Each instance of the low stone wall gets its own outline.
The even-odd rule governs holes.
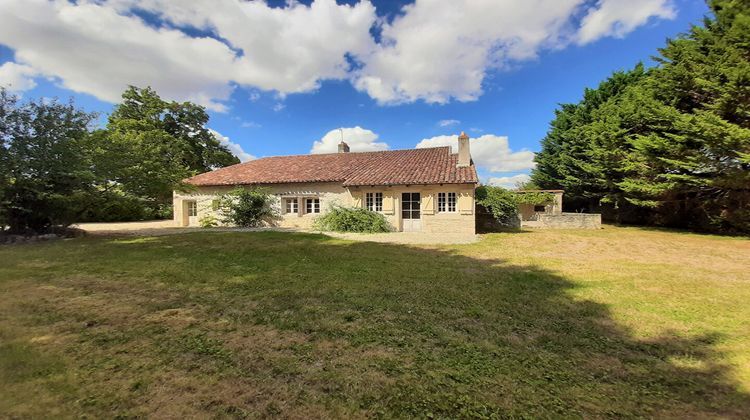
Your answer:
[[[522,222],[522,227],[554,229],[601,229],[601,214],[581,213],[562,213],[560,214],[537,214],[537,220]]]

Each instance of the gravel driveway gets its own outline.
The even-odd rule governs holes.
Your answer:
[[[82,223],[73,226],[84,230],[91,235],[134,235],[155,236],[177,234],[201,231],[260,231],[264,230],[285,231],[299,231],[290,229],[274,228],[241,229],[237,228],[211,228],[210,230],[197,227],[177,227],[173,220],[160,220],[158,221],[99,223]],[[318,232],[336,238],[359,241],[406,244],[462,244],[473,243],[478,240],[479,235],[440,234],[409,232],[375,233],[376,234],[356,233]]]

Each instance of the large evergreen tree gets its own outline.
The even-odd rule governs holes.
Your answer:
[[[540,186],[566,189],[573,202],[587,199],[590,205],[613,211],[615,218],[629,220],[703,229],[750,232],[750,2],[738,0],[717,0],[710,3],[714,16],[705,19],[703,27],[694,26],[690,32],[670,41],[656,58],[658,65],[646,72],[638,68],[632,72],[615,74],[596,89],[586,91],[580,104],[561,106],[537,157],[538,166],[532,178]],[[633,209],[640,209],[639,217],[632,220]]]
[[[607,106],[618,99],[627,89],[641,81],[646,75],[644,68],[640,63],[631,71],[617,72],[594,89],[586,89],[582,100],[577,104],[563,104],[558,111],[547,135],[542,141],[542,151],[536,155],[537,167],[533,174],[533,181],[542,188],[564,189],[566,193],[566,201],[571,208],[592,210],[599,207],[603,199],[615,200],[611,199],[619,194],[615,183],[619,180],[617,176],[617,162],[623,150],[624,140],[616,116],[602,112],[601,108]]]

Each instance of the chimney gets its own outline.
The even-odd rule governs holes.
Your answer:
[[[347,143],[346,143],[342,140],[338,145],[338,153],[349,153],[350,151],[350,149]]]
[[[458,138],[458,161],[456,166],[457,168],[466,167],[470,166],[471,160],[469,137],[466,133],[462,131]]]

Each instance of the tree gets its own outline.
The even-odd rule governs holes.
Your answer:
[[[658,65],[646,72],[641,68],[628,73],[616,73],[596,89],[586,91],[581,103],[561,106],[542,145],[532,179],[543,188],[565,188],[569,202],[588,200],[589,207],[612,211],[614,219],[644,222],[706,230],[750,232],[750,3],[739,0],[714,0],[709,3],[714,15],[705,19],[703,27],[695,26],[688,33],[668,42],[655,59]]]
[[[206,126],[209,118],[204,108],[189,102],[180,103],[163,101],[152,88],[141,89],[131,86],[122,95],[122,101],[109,117],[106,129],[92,133],[90,147],[94,154],[95,170],[98,179],[97,190],[101,192],[102,211],[93,210],[87,217],[97,220],[112,217],[113,211],[118,212],[122,219],[169,217],[171,210],[171,198],[173,190],[186,187],[182,182],[187,177],[219,167],[240,163],[238,159],[224,146],[220,143]]]
[[[598,208],[605,197],[617,193],[613,189],[613,183],[605,177],[604,172],[612,172],[597,165],[597,159],[613,161],[617,157],[608,155],[621,146],[623,140],[615,121],[601,117],[606,115],[598,112],[600,108],[621,96],[627,89],[646,77],[647,73],[642,64],[638,64],[632,71],[616,72],[595,89],[585,89],[582,101],[577,104],[562,104],[555,114],[555,118],[550,125],[550,130],[541,143],[542,149],[535,157],[537,166],[532,175],[532,183],[546,189],[565,189],[567,206],[581,207],[592,209]]]
[[[632,196],[632,202],[653,208],[663,215],[678,214],[686,226],[701,229],[750,232],[750,109],[750,5],[747,1],[717,0],[710,3],[715,18],[705,18],[703,27],[694,26],[689,33],[669,42],[657,58],[659,65],[646,85],[656,100],[663,104],[665,115],[669,115],[671,124],[648,135],[635,138],[633,142],[636,152],[630,160],[637,170],[623,182],[623,186]]]
[[[0,129],[3,146],[2,185],[0,189],[4,223],[8,225],[11,232],[43,232],[57,225],[65,226],[76,220],[87,200],[93,175],[91,171],[85,144],[89,125],[96,115],[76,108],[73,103],[64,104],[54,100],[40,100],[19,104],[18,99],[0,89]]]

